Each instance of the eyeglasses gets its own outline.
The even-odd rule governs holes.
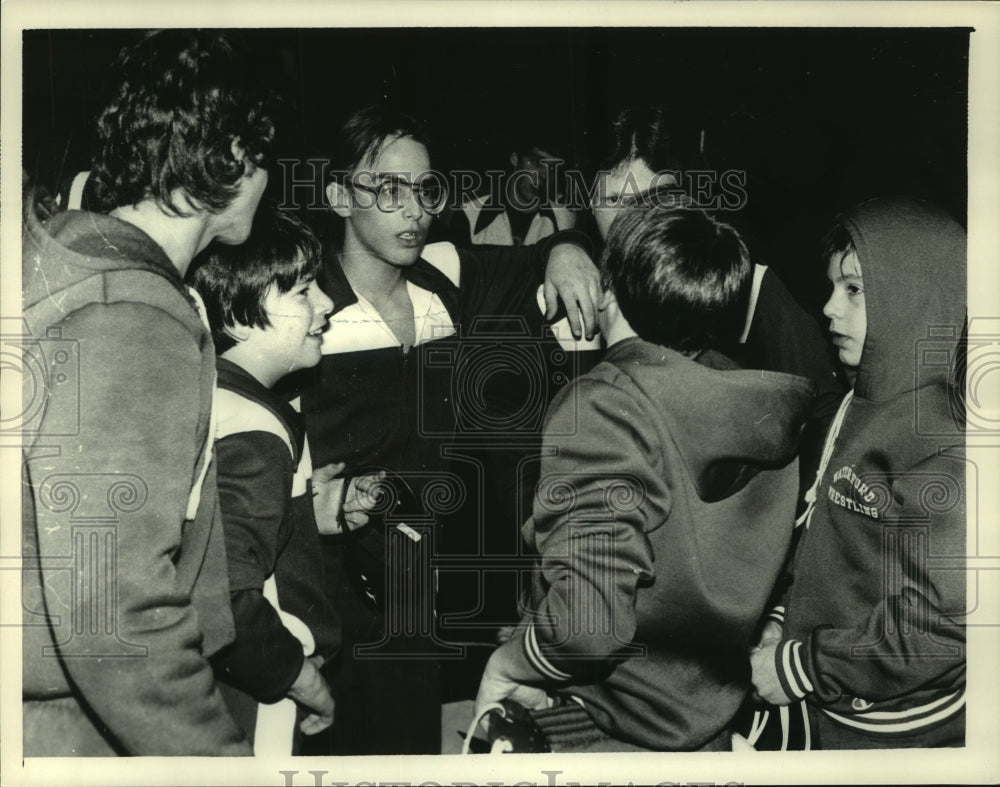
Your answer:
[[[447,197],[447,192],[441,183],[435,178],[428,178],[415,183],[396,177],[387,177],[374,186],[363,184],[352,178],[346,181],[353,187],[373,196],[375,205],[381,212],[390,213],[400,210],[414,196],[421,208],[429,214],[439,214],[444,207]]]

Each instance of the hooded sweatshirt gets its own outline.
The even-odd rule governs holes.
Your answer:
[[[830,433],[794,564],[792,584],[785,603],[784,638],[776,650],[777,673],[789,698],[805,698],[838,723],[875,735],[914,734],[959,712],[964,705],[965,517],[965,458],[961,415],[952,381],[954,362],[966,315],[966,239],[961,226],[924,202],[870,201],[842,219],[856,247],[863,280],[867,331],[853,393],[848,395]]]
[[[540,676],[581,701],[597,726],[613,737],[653,750],[695,750],[714,739],[733,717],[748,690],[747,647],[789,546],[796,502],[798,438],[812,400],[811,382],[781,373],[739,370],[724,356],[708,351],[695,360],[633,337],[610,346],[603,362],[559,393],[549,412],[538,494],[522,535],[540,554],[540,565],[533,575],[531,610],[523,638],[524,654]]]
[[[37,375],[25,375],[26,439],[22,502],[24,639],[23,644],[24,749],[26,756],[85,755],[250,755],[251,749],[227,713],[206,658],[233,639],[223,538],[212,458],[215,356],[210,335],[178,272],[160,246],[137,227],[109,216],[69,210],[43,226],[28,212],[22,253],[26,367]]]

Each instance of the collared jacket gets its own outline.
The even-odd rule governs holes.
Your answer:
[[[513,442],[520,453],[536,452],[546,403],[581,365],[595,362],[598,351],[566,352],[545,330],[536,298],[551,248],[562,241],[587,246],[586,237],[566,231],[528,248],[457,249],[450,243],[429,244],[416,264],[404,271],[416,321],[417,344],[403,349],[373,307],[353,292],[333,252],[327,255],[320,282],[336,306],[323,340],[323,357],[318,366],[295,375],[315,465],[344,461],[348,477],[373,469],[385,469],[407,480],[417,493],[432,481],[442,498],[422,497],[423,510],[411,513],[469,523],[462,528],[471,538],[482,525],[481,503],[476,478],[459,476],[442,448],[459,443],[496,446],[497,442]],[[489,448],[484,455],[458,464],[472,474],[482,462],[502,461],[503,472],[484,471],[485,494],[512,504],[514,495],[530,497],[531,483],[516,485],[511,456]],[[353,545],[375,536],[370,527],[346,536]],[[365,586],[361,592],[378,596],[381,589]]]

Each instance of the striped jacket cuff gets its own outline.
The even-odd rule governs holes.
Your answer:
[[[572,679],[571,675],[560,670],[551,664],[542,652],[536,638],[535,627],[533,621],[528,626],[522,641],[525,655],[530,665],[538,672],[550,680],[557,681],[566,681]]]
[[[766,616],[766,620],[775,622],[780,625],[784,625],[785,613],[785,608],[782,604],[771,609]]]
[[[815,690],[804,669],[801,656],[803,644],[800,640],[791,639],[780,642],[775,651],[776,671],[783,689],[788,697],[794,700],[800,700]]]
[[[861,711],[853,713],[837,713],[826,708],[821,709],[826,715],[844,725],[873,733],[898,734],[911,733],[938,723],[958,713],[965,705],[965,689],[960,689],[950,694],[920,705],[893,711]],[[851,706],[856,709],[871,707],[872,703],[856,697]]]

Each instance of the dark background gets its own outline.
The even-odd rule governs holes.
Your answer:
[[[869,196],[905,190],[933,197],[964,223],[966,206],[968,29],[493,28],[246,30],[241,33],[259,55],[259,63],[290,100],[282,125],[281,156],[299,158],[322,156],[332,131],[354,108],[385,100],[428,121],[434,138],[433,163],[438,169],[503,167],[509,138],[530,129],[589,173],[608,152],[611,120],[623,107],[662,103],[705,134],[705,152],[712,167],[747,171],[748,205],[735,219],[759,260],[773,265],[800,299],[816,314],[826,291],[816,253],[817,242],[837,210]],[[93,120],[100,106],[106,69],[120,47],[139,39],[144,30],[55,30],[24,32],[23,152],[25,170],[49,189],[87,165]],[[272,177],[272,188],[281,188],[281,177]]]

